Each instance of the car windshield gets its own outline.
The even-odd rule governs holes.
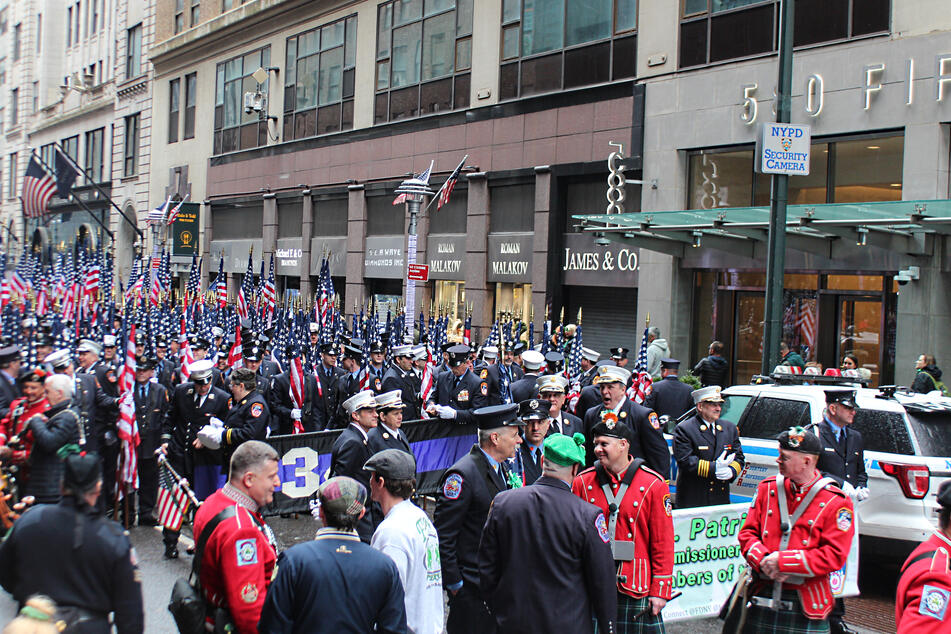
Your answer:
[[[921,447],[921,455],[931,457],[951,457],[951,413],[947,412],[933,413],[913,413],[909,411],[908,418]]]

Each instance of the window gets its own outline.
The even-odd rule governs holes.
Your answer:
[[[268,93],[268,79],[262,84],[258,84],[251,75],[260,67],[270,66],[270,47],[265,47],[218,64],[216,71],[216,97],[214,115],[214,153],[217,154],[266,145],[268,133],[268,122],[264,112],[245,113],[243,107],[243,94],[260,90],[266,98]]]
[[[6,34],[8,27],[8,23],[7,8],[2,8],[4,9],[0,9],[0,35]]]
[[[351,16],[288,39],[284,94],[284,120],[283,139],[288,140],[308,137],[353,128],[354,69],[356,56],[356,16]]]
[[[6,57],[0,59],[0,85],[5,84],[6,80]]]
[[[15,127],[19,124],[18,117],[18,108],[19,90],[16,88],[11,91],[11,127]]]
[[[137,113],[133,115],[125,117],[124,144],[124,151],[123,176],[128,177],[136,174],[138,165],[137,159],[139,143],[139,121],[140,115]]]
[[[720,419],[728,421],[737,426],[747,406],[752,399],[752,396],[742,395],[731,395],[729,396],[723,396],[724,400],[721,411]]]
[[[40,151],[40,157],[45,165],[50,166],[54,166],[55,148],[55,143],[49,143],[41,146]]]
[[[5,108],[0,107],[0,133],[1,135],[4,131],[5,123]]]
[[[98,26],[98,17],[99,19],[98,7],[100,0],[91,0],[91,6],[90,29],[90,35],[96,33]]]
[[[39,94],[39,82],[35,80],[32,84],[32,114],[36,114],[38,110]]]
[[[199,23],[200,17],[200,4],[199,0],[191,0],[191,4],[190,17],[191,17],[190,24],[193,28],[195,26]]]
[[[472,14],[473,0],[394,0],[379,6],[377,42],[375,124],[460,108],[468,108],[470,93]]]
[[[680,32],[680,68],[689,67],[776,51],[779,16],[779,0],[683,0]],[[804,46],[827,42],[836,42],[856,37],[889,32],[890,0],[799,0],[795,5],[794,28],[794,45]],[[814,19],[821,14],[822,20]]]
[[[174,33],[177,34],[184,30],[184,0],[175,0],[174,29]]]
[[[15,197],[16,187],[17,161],[17,152],[9,154],[8,174],[7,197]]]
[[[61,141],[61,145],[65,154],[69,156],[73,161],[78,163],[79,157],[78,148],[79,150],[79,139],[78,134],[70,137],[66,138]]]
[[[348,199],[344,197],[330,198],[313,197],[313,236],[347,236],[348,212]]]
[[[765,397],[760,397],[748,408],[739,431],[740,436],[773,440],[782,432],[795,425],[806,425],[809,421],[809,407],[807,403],[798,401]]]
[[[72,46],[72,39],[73,7],[69,6],[67,9],[66,34],[66,47],[68,48]]]
[[[500,87],[499,92],[500,99],[508,99],[631,78],[635,77],[636,27],[637,0],[504,0],[502,15]]]
[[[921,448],[920,455],[940,457],[951,455],[951,427],[947,413],[939,410],[934,412],[909,408],[908,417],[915,435]],[[898,421],[888,421],[889,425],[877,435],[872,436],[876,444],[880,437],[884,436],[884,447],[896,447],[893,449],[877,449],[876,445],[865,441],[866,449],[913,455],[916,453],[907,437],[906,429],[899,417]],[[864,408],[856,411],[855,424],[873,412]],[[864,441],[867,432],[864,425],[860,430]],[[863,416],[858,416],[861,411]]]
[[[22,32],[21,25],[19,23],[14,26],[13,35],[13,56],[12,54],[13,61],[19,61],[21,54],[21,36]]]
[[[126,69],[126,79],[137,77],[141,72],[142,23],[140,23],[128,29],[127,34]]]
[[[366,232],[368,236],[391,235],[399,235],[404,232],[405,217],[404,212],[399,206],[393,207],[392,202],[392,196],[384,195],[366,197],[366,209],[367,219]]]
[[[40,55],[42,48],[42,14],[37,14],[36,42],[36,53]]]
[[[196,107],[197,77],[197,73],[192,73],[185,76],[185,98],[184,121],[183,139],[189,139],[194,138],[195,132],[195,113]]]
[[[80,30],[81,8],[81,3],[77,2],[74,9],[73,14],[75,19],[73,24],[74,28],[73,42],[78,44],[80,40]]]
[[[494,186],[490,188],[490,232],[494,233],[505,232],[532,232],[534,224],[535,205],[534,184],[516,184],[510,185]]]
[[[86,133],[85,138],[85,169],[89,176],[90,182],[103,182],[103,154],[104,128],[100,128]]]
[[[176,78],[169,82],[169,88],[170,92],[169,103],[168,143],[173,143],[178,141],[180,88],[181,80]]]

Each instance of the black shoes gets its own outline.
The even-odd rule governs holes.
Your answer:
[[[176,545],[172,544],[166,544],[165,547],[164,555],[163,555],[165,559],[175,559],[179,558],[179,553]]]
[[[848,626],[843,620],[839,619],[830,620],[830,634],[857,634],[857,632]]]

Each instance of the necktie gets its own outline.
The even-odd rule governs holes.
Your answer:
[[[503,467],[501,463],[499,463],[497,471],[502,483],[502,488],[504,489],[508,488],[507,481]]]
[[[844,428],[839,431],[838,439],[837,441],[839,449],[844,451],[846,444],[846,431]]]
[[[140,399],[145,401],[147,394],[146,384],[141,384],[139,392],[140,392]]]

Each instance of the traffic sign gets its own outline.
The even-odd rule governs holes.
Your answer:
[[[429,266],[425,264],[408,264],[408,280],[413,281],[429,282]]]

